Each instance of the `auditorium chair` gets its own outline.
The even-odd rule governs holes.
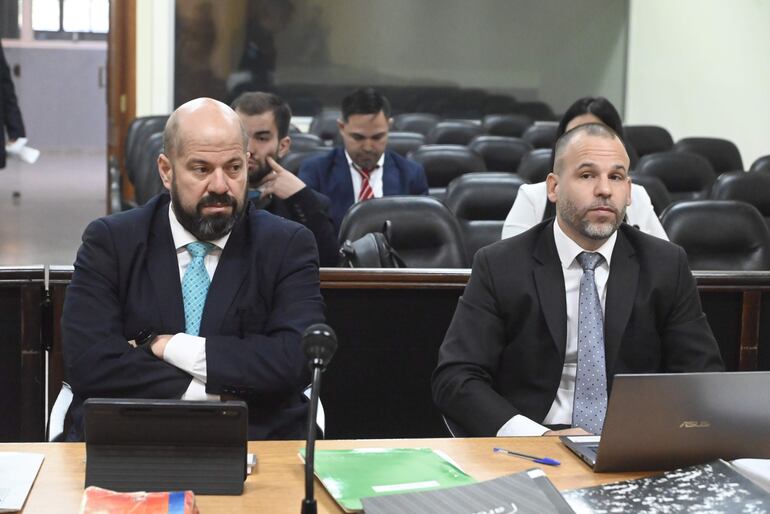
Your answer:
[[[467,267],[460,228],[457,220],[449,209],[437,199],[427,196],[388,196],[356,203],[348,210],[341,224],[339,239],[340,243],[346,240],[356,240],[368,233],[381,232],[386,219],[391,221],[391,238],[390,243],[410,268],[462,268]]]
[[[660,216],[665,209],[672,203],[671,197],[664,183],[657,177],[650,175],[643,175],[632,173],[631,178],[633,183],[644,187],[652,203],[655,214]]]
[[[290,149],[293,151],[308,151],[320,148],[324,148],[325,145],[323,140],[318,135],[307,133],[290,133],[291,143]]]
[[[721,174],[712,187],[711,198],[717,200],[736,200],[748,203],[756,207],[765,220],[766,224],[770,227],[770,174],[738,171]]]
[[[158,157],[163,149],[163,134],[159,132],[151,135],[142,148],[143,152],[136,168],[132,174],[128,177],[134,188],[134,197],[137,205],[143,205],[154,196],[165,190],[159,174],[157,163]]]
[[[697,154],[702,156],[710,162],[715,173],[719,175],[724,172],[744,170],[741,156],[739,151],[735,144],[726,139],[701,137],[682,138],[674,144],[674,151],[679,152],[687,152]]]
[[[451,181],[462,174],[472,172],[487,171],[484,160],[479,154],[465,146],[459,145],[424,145],[410,154],[409,158],[423,165],[426,175],[431,195],[443,200],[446,188]]]
[[[500,240],[503,224],[515,200],[519,186],[526,182],[512,173],[491,173],[469,173],[455,179],[448,185],[445,203],[459,221],[468,263],[472,263],[473,257],[478,249]]]
[[[519,114],[488,114],[482,120],[482,127],[485,133],[491,135],[514,137],[520,138],[526,130],[533,122],[529,117]]]
[[[388,134],[387,148],[403,156],[405,156],[421,147],[425,142],[425,136],[418,132],[403,132],[393,131]]]
[[[699,155],[686,152],[675,152],[671,151],[645,155],[641,158],[634,171],[634,176],[646,175],[656,177],[661,180],[666,187],[673,201],[698,199],[707,198],[711,187],[716,179],[716,175],[709,161]]]
[[[392,129],[396,131],[407,132],[417,132],[426,136],[436,125],[441,119],[439,115],[428,113],[404,113],[395,116],[393,119]]]
[[[312,119],[308,132],[318,136],[325,141],[334,141],[339,133],[337,122],[342,116],[341,111],[337,109],[324,109]]]
[[[517,173],[522,179],[531,183],[536,183],[544,181],[551,170],[552,152],[551,148],[536,148],[524,155],[518,168]]]
[[[328,148],[323,147],[310,150],[296,151],[292,148],[290,151],[280,162],[281,166],[296,175],[299,171],[302,164],[306,159],[328,154],[332,150]]]
[[[500,136],[481,135],[474,138],[467,146],[478,153],[484,159],[487,170],[512,173],[516,173],[523,156],[527,154],[532,148],[530,144],[519,138]]]
[[[443,144],[466,145],[475,137],[483,133],[482,125],[466,120],[445,120],[436,124],[426,137],[426,143],[431,144]]]
[[[627,125],[623,127],[624,133],[624,139],[631,144],[639,158],[652,153],[666,152],[672,150],[674,143],[672,137],[667,129],[659,126],[651,125]]]
[[[515,111],[516,113],[525,115],[536,121],[552,121],[556,119],[556,116],[551,108],[547,103],[540,101],[525,101],[516,103]]]
[[[548,122],[550,123],[536,123],[532,125],[526,130],[521,137],[535,148],[552,148],[557,138],[558,124]]]
[[[770,173],[770,155],[767,155],[760,157],[753,162],[750,168],[750,172],[761,172]]]
[[[124,145],[124,153],[125,171],[129,177],[136,169],[144,154],[144,146],[152,134],[162,132],[168,119],[169,115],[160,115],[156,116],[148,116],[135,118],[130,124],[128,128]]]
[[[728,200],[697,200],[678,202],[670,205],[661,217],[661,222],[671,241],[683,247],[686,252],[691,269],[698,270],[737,271],[749,271],[770,270],[770,232],[762,216],[755,207],[745,202]]]

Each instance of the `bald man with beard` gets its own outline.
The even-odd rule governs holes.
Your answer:
[[[309,381],[309,373],[300,347],[301,335],[307,326],[324,320],[318,268],[318,255],[313,234],[301,225],[254,208],[247,200],[247,138],[237,114],[227,105],[203,97],[184,104],[171,115],[164,131],[164,151],[157,160],[161,180],[167,190],[140,208],[95,220],[86,228],[76,260],[74,276],[67,291],[62,320],[65,375],[75,394],[71,409],[74,423],[67,440],[82,440],[82,402],[89,397],[108,397],[200,400],[241,399],[249,404],[249,439],[299,439],[305,436],[307,411],[302,391]]]

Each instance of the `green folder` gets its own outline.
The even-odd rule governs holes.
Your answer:
[[[362,510],[361,498],[408,492],[430,490],[466,484],[475,483],[474,479],[461,470],[451,459],[442,453],[429,448],[364,448],[347,450],[315,450],[315,473],[327,490],[346,512]],[[304,459],[304,448],[300,452],[300,457]]]

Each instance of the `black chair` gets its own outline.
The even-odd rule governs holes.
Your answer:
[[[522,139],[503,136],[499,136],[481,135],[476,137],[471,141],[467,145],[470,149],[477,152],[484,160],[488,170],[500,171],[514,173],[518,170],[519,165],[524,155],[533,149],[531,145]]]
[[[312,119],[308,132],[318,136],[325,141],[334,141],[339,133],[337,122],[341,117],[341,111],[336,109],[324,109]]]
[[[525,115],[536,121],[552,121],[556,119],[556,116],[551,108],[547,103],[540,101],[527,101],[523,102],[518,102],[515,108],[517,113]]]
[[[770,155],[766,155],[758,158],[752,164],[749,171],[752,172],[761,172],[770,173]]]
[[[512,137],[521,137],[528,127],[532,125],[533,121],[527,116],[520,114],[488,114],[482,120],[482,127],[485,132],[490,135],[494,135]]]
[[[417,150],[410,154],[409,158],[418,162],[424,167],[431,195],[443,198],[446,188],[451,181],[464,173],[486,171],[487,169],[483,158],[477,153],[465,146],[457,145],[424,145]]]
[[[658,177],[651,175],[641,175],[632,173],[631,177],[633,183],[644,187],[652,203],[654,211],[659,218],[662,213],[672,202],[671,197],[664,183]]]
[[[467,267],[460,228],[457,220],[449,209],[437,199],[426,196],[389,196],[356,203],[348,210],[341,224],[339,241],[355,240],[370,232],[381,232],[386,219],[391,221],[391,244],[410,268],[460,268]]]
[[[163,133],[159,132],[151,135],[142,148],[143,152],[142,158],[140,159],[137,167],[129,178],[134,188],[134,195],[137,205],[143,205],[154,196],[164,190],[157,166],[157,159],[163,148]]]
[[[511,114],[516,113],[516,111],[518,104],[517,100],[513,96],[502,94],[488,94],[484,102],[484,114]]]
[[[552,155],[553,151],[549,148],[537,148],[524,155],[520,163],[517,173],[521,178],[531,183],[543,182],[551,171],[552,163]]]
[[[148,116],[135,118],[130,124],[128,128],[124,145],[124,151],[125,173],[130,177],[135,171],[140,164],[144,154],[144,146],[152,134],[162,132],[168,119],[169,115],[159,115],[157,116]]]
[[[394,116],[392,127],[395,131],[408,132],[417,132],[426,136],[436,125],[441,119],[439,115],[428,113],[405,113]]]
[[[667,129],[659,126],[651,125],[626,125],[624,128],[624,139],[632,145],[639,158],[652,153],[666,152],[671,150],[674,144],[672,137]]]
[[[674,146],[674,151],[679,152],[687,152],[697,154],[706,158],[711,164],[713,169],[717,175],[725,172],[734,171],[740,171],[744,170],[741,156],[739,151],[735,144],[728,140],[719,138],[702,138],[695,137],[691,138],[685,138],[676,142]]]
[[[558,124],[554,123],[535,123],[526,130],[521,137],[535,148],[552,148],[557,138]]]
[[[403,156],[405,156],[416,150],[425,143],[425,137],[423,134],[416,132],[390,132],[388,135],[388,139],[387,148]]]
[[[512,173],[470,173],[458,177],[449,184],[445,203],[458,219],[462,233],[467,262],[471,263],[476,252],[481,248],[500,240],[503,224],[514,202],[520,185],[526,182]]]
[[[281,161],[281,166],[296,175],[299,171],[303,162],[307,159],[328,154],[331,150],[328,148],[318,148],[318,149],[302,151],[295,151],[292,149]]]
[[[702,156],[695,154],[683,152],[662,152],[647,155],[641,158],[634,172],[634,178],[643,175],[656,177],[662,181],[668,190],[672,200],[687,200],[707,198],[711,187],[716,179],[716,175],[710,163]]]
[[[426,143],[431,144],[445,144],[466,145],[475,137],[483,133],[481,125],[471,121],[461,120],[449,120],[438,122],[426,137]]]
[[[690,267],[697,270],[724,270],[747,271],[770,270],[770,232],[761,215],[755,207],[744,202],[721,200],[700,200],[674,203],[662,214],[661,222],[671,241],[683,247],[687,254]]]
[[[306,133],[290,133],[291,141],[291,150],[296,151],[305,151],[314,150],[320,148],[324,148],[324,141],[318,135]]]
[[[770,174],[738,171],[721,174],[712,187],[711,198],[715,200],[734,200],[746,202],[756,207],[765,220],[766,224],[770,227]]]

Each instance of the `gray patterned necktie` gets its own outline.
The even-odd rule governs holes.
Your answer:
[[[573,412],[573,427],[579,427],[595,434],[600,434],[603,426],[607,405],[607,387],[604,348],[604,333],[603,314],[593,271],[604,258],[598,253],[584,252],[575,257],[583,269],[583,275],[580,282],[578,328],[578,355]]]

